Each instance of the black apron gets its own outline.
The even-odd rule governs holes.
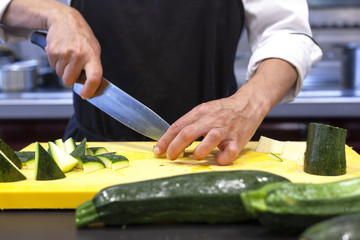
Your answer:
[[[231,95],[237,90],[233,67],[237,46],[243,26],[244,18],[244,12],[243,5],[241,0],[95,0],[72,0],[72,6],[79,10],[91,27],[101,46],[102,50],[101,56],[104,77],[146,105],[171,124],[193,108],[201,103]],[[128,128],[74,94],[73,96],[75,113],[70,120],[63,138],[73,137],[75,141],[80,141],[85,137],[90,141],[129,141],[146,140],[148,139]]]

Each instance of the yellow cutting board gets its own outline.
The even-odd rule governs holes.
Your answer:
[[[164,158],[155,158],[151,150],[156,142],[88,142],[88,147],[97,147],[102,146],[106,148],[110,151],[114,151],[127,157],[130,161],[130,166],[126,168],[115,171],[108,169],[103,169],[95,172],[84,174],[81,169],[76,169],[66,174],[66,178],[58,180],[44,181],[34,181],[34,170],[30,170],[25,167],[21,170],[26,176],[28,180],[10,183],[0,183],[0,209],[71,209],[75,208],[80,204],[90,199],[100,190],[106,187],[113,185],[183,174],[210,171],[243,170],[261,170],[277,174],[287,178],[293,182],[306,182],[317,183],[330,182],[360,176],[360,155],[346,145],[347,170],[347,174],[340,176],[320,176],[304,173],[303,167],[292,161],[286,160],[280,162],[273,159],[266,154],[254,152],[257,142],[251,142],[247,145],[233,164],[229,166],[218,166],[216,163],[212,154],[203,160],[199,161],[193,159],[192,152],[199,142],[197,142],[188,147],[183,157],[175,161],[171,161]],[[34,144],[32,144],[22,150],[34,150]],[[47,149],[47,143],[41,143]]]

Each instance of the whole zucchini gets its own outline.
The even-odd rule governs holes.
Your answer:
[[[240,198],[240,193],[261,187],[269,183],[284,181],[289,181],[280,176],[265,172],[259,171],[235,171],[208,172],[189,174],[118,185],[106,188],[98,192],[93,199],[78,206],[76,210],[75,218],[77,226],[84,226],[94,223],[103,223],[109,225],[123,225],[139,223],[166,222],[191,222],[214,223],[226,223],[244,221],[252,218],[245,210]]]
[[[323,220],[339,215],[360,212],[360,178],[355,178],[351,179],[330,183],[321,184],[299,183],[278,183],[270,184],[259,189],[246,192],[240,195],[247,211],[259,220],[263,225],[275,230],[290,232],[299,232],[312,225]]]
[[[337,240],[344,240],[342,239],[351,240],[358,240],[360,237],[360,211],[359,213],[343,215],[332,218],[328,220],[323,221],[310,227],[304,231],[301,235],[300,240],[330,240],[328,239]]]

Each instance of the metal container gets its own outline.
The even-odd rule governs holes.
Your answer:
[[[360,43],[348,43],[344,48],[344,56],[345,58],[343,62],[343,85],[344,89],[359,90],[360,88]]]
[[[39,64],[37,60],[29,60],[27,61],[21,61],[9,64],[3,65],[0,70],[0,87],[1,91],[6,92],[31,91],[36,87],[38,78],[38,73],[37,69]]]

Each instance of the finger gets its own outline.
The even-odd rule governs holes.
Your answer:
[[[168,147],[170,144],[184,127],[186,126],[186,123],[191,122],[189,116],[189,112],[172,124],[166,132],[158,141],[154,147],[153,151],[155,155],[161,156],[162,155],[167,151]]]
[[[167,158],[171,160],[177,159],[178,156],[191,144],[197,139],[204,134],[202,130],[194,124],[187,126],[181,130],[177,136],[171,142],[168,147],[167,152]]]
[[[55,68],[54,68],[55,70],[57,75],[61,77],[63,77],[66,65],[63,59],[58,59],[56,63],[55,64]]]
[[[232,163],[238,156],[240,152],[241,148],[237,146],[236,142],[234,141],[228,141],[230,142],[223,143],[220,147],[220,148],[222,151],[215,154],[215,159],[219,165],[228,165]]]
[[[210,131],[196,148],[193,153],[194,157],[194,158],[199,160],[203,159],[207,156],[224,140],[225,134],[221,129],[212,129]]]
[[[94,60],[89,62],[84,66],[84,70],[86,75],[86,80],[84,86],[81,91],[81,96],[83,99],[87,99],[93,96],[100,85],[102,78],[103,71],[102,68],[101,64],[100,59],[98,60]]]
[[[153,150],[154,154],[158,155],[158,156],[162,155],[166,152],[168,147],[171,142],[176,136],[180,130],[180,127],[176,121],[175,123],[171,125],[164,135],[159,139],[155,146]]]
[[[55,54],[51,47],[48,44],[45,48],[46,53],[47,53],[49,64],[53,69],[56,69],[56,64],[58,60],[58,54]]]
[[[80,61],[72,61],[72,62],[66,65],[64,71],[63,76],[62,74],[62,79],[65,85],[71,86],[76,82],[79,77],[82,70],[83,66]]]

